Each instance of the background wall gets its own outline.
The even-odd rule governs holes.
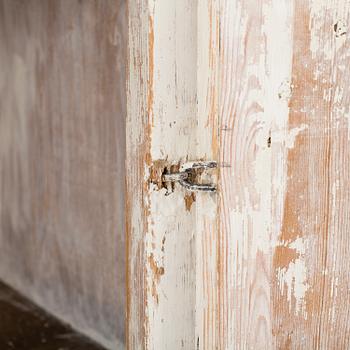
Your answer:
[[[84,1],[74,0],[0,0],[0,278],[78,329],[111,348],[124,339],[125,290],[124,231],[124,215],[125,91],[126,5],[123,0]]]

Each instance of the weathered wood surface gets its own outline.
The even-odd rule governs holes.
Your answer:
[[[220,93],[219,111],[221,128],[220,147],[220,161],[231,165],[220,172],[219,246],[218,277],[220,284],[218,290],[219,307],[221,311],[217,316],[220,327],[216,343],[217,349],[275,349],[275,342],[285,330],[274,328],[274,307],[279,308],[274,299],[273,288],[275,283],[282,288],[282,293],[287,292],[277,272],[273,271],[274,244],[280,233],[284,202],[288,147],[293,147],[293,137],[297,137],[300,125],[295,125],[295,129],[290,130],[288,125],[291,64],[293,5],[290,1],[232,1],[228,0],[221,3],[220,38],[221,42]],[[305,281],[296,281],[298,290]],[[302,272],[297,268],[295,272],[298,276]],[[295,288],[292,282],[287,288]]]
[[[127,26],[125,1],[59,0],[0,0],[0,277],[48,310],[113,349],[124,339],[125,289],[124,198],[125,123],[126,103],[125,92],[126,40]]]
[[[219,338],[219,349],[348,349],[350,345],[350,300],[348,218],[349,192],[348,188],[349,168],[349,70],[350,47],[345,25],[349,19],[349,3],[345,1],[279,1],[224,1],[222,6],[221,31],[222,52],[220,110],[221,124],[229,129],[221,134],[220,159],[232,165],[221,172],[220,234],[222,238],[220,251],[225,252],[219,265],[223,282],[220,288],[220,304],[226,312],[219,316],[223,332]]]
[[[130,1],[129,6],[129,59],[130,69],[128,89],[127,150],[127,181],[128,191],[127,226],[129,247],[128,332],[129,349],[182,349],[194,348],[195,316],[195,218],[195,212],[192,205],[193,198],[187,197],[185,192],[178,189],[167,195],[167,189],[163,188],[157,177],[165,166],[174,167],[181,161],[196,159],[196,137],[197,47],[197,37],[196,33],[197,13],[196,2],[184,0],[177,1]]]
[[[129,235],[129,349],[348,349],[350,345],[349,214],[349,101],[349,72],[350,46],[347,31],[350,5],[348,1],[295,0],[236,0],[180,2],[143,0],[130,2],[130,58],[128,134],[130,138],[128,154],[135,159],[137,167],[130,166],[128,201]],[[161,159],[173,163],[194,157],[219,160],[219,190],[216,196],[197,194],[189,213],[183,200],[188,195],[177,187],[171,195],[165,197],[165,191],[152,184],[154,163]]]

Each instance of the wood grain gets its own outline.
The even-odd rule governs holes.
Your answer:
[[[126,104],[125,100],[126,16],[126,4],[122,1],[35,0],[31,1],[0,0],[0,277],[43,307],[110,348],[122,347],[124,337],[125,287],[124,199],[125,124]]]
[[[197,193],[195,232],[196,232],[196,302],[195,306],[196,318],[196,349],[216,349],[218,345],[218,338],[220,334],[220,326],[219,319],[215,316],[221,313],[219,296],[217,292],[219,283],[217,271],[217,263],[220,256],[218,230],[218,194]],[[197,28],[197,97],[198,101],[197,114],[197,151],[199,156],[211,160],[218,160],[219,152],[218,98],[219,64],[219,36],[220,32],[219,1],[200,1],[198,5],[197,15],[198,19]],[[211,181],[217,181],[216,177]]]
[[[251,1],[223,1],[220,14],[221,65],[220,74],[220,102],[219,109],[221,127],[220,148],[220,162],[230,165],[220,171],[220,216],[218,276],[219,282],[219,320],[220,330],[217,349],[273,349],[270,287],[271,275],[271,206],[272,202],[271,171],[271,150],[268,143],[275,115],[268,103],[276,103],[278,96],[270,96],[268,70],[270,63],[268,59],[269,29],[273,9],[277,2]],[[276,47],[283,42],[283,37],[277,38]],[[281,70],[288,71],[283,66],[286,62],[281,62]],[[285,118],[284,114],[276,117]]]
[[[225,312],[217,316],[222,327],[219,349],[349,349],[349,274],[346,265],[349,243],[347,239],[349,220],[347,213],[348,193],[346,182],[349,176],[348,99],[346,84],[348,78],[349,43],[344,29],[349,19],[349,4],[344,1],[222,1],[221,36],[220,114],[222,127],[220,161],[232,164],[221,171],[220,238],[220,251],[222,255],[218,265],[221,284],[219,288],[219,304]]]
[[[172,2],[142,0],[129,2],[129,58],[130,68],[128,84],[127,153],[129,161],[127,165],[127,202],[128,263],[129,267],[128,274],[128,349],[192,349],[195,345],[195,239],[194,235],[195,205],[193,202],[189,211],[186,205],[186,192],[176,185],[175,190],[170,192],[151,176],[161,174],[165,166],[173,167],[183,161],[196,159],[195,143],[197,74],[196,67],[196,54],[197,44],[196,35],[197,11],[196,2],[183,0]],[[156,168],[163,165],[163,169]]]
[[[137,159],[137,168],[130,164],[129,197],[129,320],[129,349],[170,349],[346,349],[350,348],[349,289],[348,254],[350,249],[347,233],[349,226],[347,181],[349,177],[349,96],[348,87],[349,41],[348,37],[349,3],[345,1],[295,0],[233,0],[189,2],[144,1],[131,2],[131,15],[128,135],[130,139],[128,157]],[[188,196],[178,186],[170,196],[155,177],[168,164],[176,164],[193,157],[219,160],[218,194]]]
[[[289,264],[298,272],[304,274],[304,281],[298,281],[297,276],[288,300],[286,291],[281,287],[274,291],[274,328],[277,333],[277,346],[282,348],[347,349],[350,345],[349,330],[350,326],[349,311],[349,274],[347,263],[349,247],[348,236],[349,219],[346,208],[349,202],[348,190],[346,183],[349,176],[349,142],[348,133],[349,93],[346,85],[349,80],[349,74],[347,68],[349,61],[349,44],[346,34],[340,36],[336,29],[337,24],[349,21],[349,4],[344,1],[307,2],[297,1],[295,6],[293,45],[292,81],[293,87],[288,124],[290,128],[302,123],[307,126],[288,153],[287,181],[282,224],[279,240],[280,244],[301,246],[295,250],[299,256]],[[280,259],[275,250],[274,269],[280,271]],[[298,293],[298,283],[303,282],[303,295]],[[277,285],[286,282],[277,279]]]

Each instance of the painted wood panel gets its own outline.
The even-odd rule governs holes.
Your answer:
[[[187,2],[147,1],[130,2],[130,58],[128,134],[131,139],[128,152],[138,167],[130,166],[128,206],[129,229],[129,349],[136,349],[305,349],[348,349],[350,345],[348,243],[347,234],[349,223],[347,181],[349,177],[349,99],[348,86],[349,41],[348,37],[349,3],[343,0],[330,1],[310,0],[232,0]],[[154,165],[159,170],[192,157],[218,160],[218,194],[191,194],[190,213],[186,212],[182,200],[190,195],[177,186],[170,196],[154,178]],[[188,134],[184,126],[192,129]]]
[[[173,1],[133,1],[129,3],[129,58],[130,68],[128,88],[127,153],[130,160],[127,164],[127,179],[128,193],[127,224],[129,253],[128,320],[129,340],[128,348],[133,349],[181,349],[194,348],[195,318],[195,230],[195,212],[192,203],[195,199],[176,185],[174,189],[168,188],[162,184],[161,176],[163,172],[178,169],[179,163],[196,159],[196,138],[197,82],[196,77],[197,37],[196,33],[197,13],[196,2],[187,0]]]
[[[221,51],[220,112],[222,127],[226,129],[221,135],[220,159],[232,165],[221,172],[220,230],[222,259],[219,264],[223,282],[220,288],[220,304],[226,312],[219,317],[223,332],[219,349],[346,349],[350,347],[349,328],[349,272],[347,267],[349,244],[347,237],[349,221],[346,209],[349,201],[346,183],[349,176],[348,93],[345,85],[348,80],[349,45],[345,26],[349,18],[349,3],[341,1],[222,1],[221,24]]]
[[[221,125],[220,152],[220,161],[231,165],[220,172],[220,244],[218,249],[222,253],[218,264],[220,305],[222,312],[219,316],[220,332],[218,340],[218,349],[274,349],[272,309],[273,305],[271,285],[274,279],[272,261],[273,243],[277,238],[279,227],[278,219],[284,200],[284,182],[287,150],[286,145],[290,137],[288,133],[288,101],[290,90],[291,54],[293,6],[290,1],[228,1],[221,3],[221,50],[220,55],[222,62],[220,70],[220,121]]]
[[[32,1],[0,0],[0,277],[40,305],[113,350],[122,346],[125,333],[125,245],[124,240],[125,116],[126,112],[125,81],[127,21],[125,1],[36,0]]]
[[[193,1],[162,2],[158,1],[137,1],[129,3],[129,37],[130,63],[127,132],[129,142],[127,155],[136,162],[128,162],[128,199],[129,275],[128,345],[130,349],[194,349],[204,342],[204,336],[211,317],[206,301],[216,272],[207,270],[197,252],[205,254],[210,248],[208,242],[215,235],[217,196],[205,193],[190,193],[177,184],[172,189],[166,188],[160,179],[163,171],[176,171],[180,164],[194,160],[213,160],[217,148],[215,87],[216,83],[216,64],[212,49],[217,43],[207,23],[211,19],[214,26],[219,27],[215,17],[215,9],[204,2],[201,8]],[[207,280],[201,277],[206,274],[212,274],[212,279],[207,286]],[[217,258],[213,251],[212,261]]]
[[[217,340],[220,335],[220,327],[218,315],[222,312],[220,305],[219,294],[217,293],[220,282],[217,271],[218,261],[221,253],[218,249],[220,240],[218,233],[218,194],[196,193],[197,200],[195,204],[196,214],[195,230],[196,234],[196,301],[195,308],[196,318],[195,349],[215,349],[217,345]],[[219,137],[220,133],[219,126],[218,94],[219,70],[220,63],[219,59],[220,47],[219,37],[220,33],[219,1],[199,1],[197,11],[198,22],[197,27],[197,96],[198,100],[197,115],[197,142],[198,156],[217,161],[219,154]],[[219,164],[218,173],[222,168],[223,164]],[[216,182],[219,178],[215,177],[211,180]]]
[[[275,249],[274,268],[279,275],[279,288],[274,295],[275,306],[274,311],[275,318],[274,329],[283,328],[277,339],[277,346],[296,348],[301,347],[321,349],[346,349],[350,347],[350,321],[349,317],[350,283],[348,264],[348,254],[349,248],[348,235],[349,219],[346,208],[349,204],[349,192],[347,186],[349,175],[349,93],[347,85],[350,76],[347,67],[350,61],[350,47],[346,31],[346,24],[349,20],[350,3],[343,1],[312,1],[305,3],[300,1],[295,4],[293,39],[292,82],[293,86],[288,123],[290,129],[297,127],[304,129],[303,133],[297,138],[294,147],[288,151],[288,163],[282,226],[279,235],[279,245],[287,246],[294,255],[282,275],[281,259]],[[294,286],[289,279],[294,272],[295,276]]]

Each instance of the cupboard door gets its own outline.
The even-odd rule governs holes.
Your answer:
[[[349,44],[347,29],[350,5],[347,1],[285,0],[254,0],[161,1],[142,0],[129,2],[129,25],[128,141],[127,181],[128,187],[128,236],[129,246],[128,345],[130,349],[348,349],[350,344],[348,253],[350,249],[347,232],[349,228],[347,180],[349,176],[349,103],[348,82]],[[216,186],[216,191],[189,191],[179,181],[168,182],[170,173],[177,181],[184,166],[190,162],[216,162],[217,168],[191,172],[190,181],[208,182]]]

